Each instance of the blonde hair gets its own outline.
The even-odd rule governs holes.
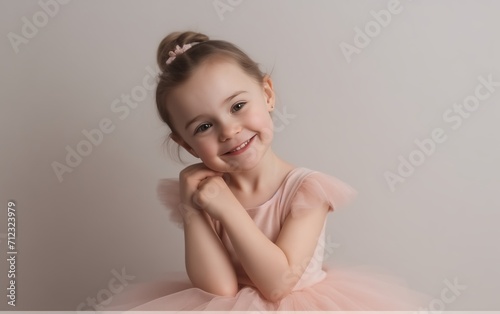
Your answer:
[[[258,83],[262,83],[265,75],[259,68],[259,65],[255,62],[245,53],[235,45],[226,41],[218,40],[211,40],[207,35],[191,31],[173,32],[169,34],[163,39],[159,45],[157,53],[157,61],[161,71],[158,78],[158,85],[156,91],[156,101],[158,112],[160,117],[168,126],[171,132],[167,137],[166,141],[172,138],[172,135],[178,135],[172,124],[169,113],[167,100],[170,93],[177,87],[187,81],[198,67],[209,58],[214,57],[222,57],[234,62],[238,66]],[[193,43],[194,41],[199,43],[194,45],[184,53],[174,59],[170,64],[166,64],[167,59],[170,57],[169,52],[174,51],[177,45],[181,47],[185,44]],[[179,146],[177,146],[177,155],[180,160],[180,155]]]

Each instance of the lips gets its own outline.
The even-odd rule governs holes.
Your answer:
[[[250,144],[250,143],[255,136],[255,135],[246,141],[242,143],[237,146],[236,146],[229,151],[224,154],[228,154],[236,152],[243,149]]]

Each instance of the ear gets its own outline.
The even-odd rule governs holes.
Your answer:
[[[175,142],[181,146],[192,155],[197,158],[199,158],[199,157],[196,153],[181,137],[174,133],[173,132],[170,136]]]
[[[265,76],[263,80],[263,90],[267,107],[268,111],[270,112],[274,110],[275,104],[275,93],[273,88],[273,84],[272,80],[269,75],[265,75]]]

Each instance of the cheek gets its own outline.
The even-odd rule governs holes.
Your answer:
[[[262,129],[261,134],[262,142],[265,144],[269,144],[272,142],[274,133],[272,121],[270,125],[271,126],[266,127]]]
[[[272,118],[270,114],[266,111],[253,115],[251,115],[250,121],[252,125],[255,129],[259,130],[261,134],[261,140],[265,143],[269,143],[271,142],[273,138],[274,126]]]
[[[247,117],[247,121],[251,123],[254,127],[268,128],[272,128],[273,121],[272,120],[270,113],[265,110],[262,108],[257,108],[255,105],[250,112],[249,110]]]
[[[213,153],[215,147],[210,140],[206,139],[206,140],[198,142],[196,145],[196,150],[200,156],[201,156]]]

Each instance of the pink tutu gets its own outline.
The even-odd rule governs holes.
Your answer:
[[[380,271],[357,268],[326,268],[326,278],[315,284],[293,292],[278,302],[270,302],[263,298],[255,288],[248,286],[241,288],[235,297],[221,297],[193,287],[185,273],[172,273],[169,279],[156,282],[137,284],[127,291],[114,297],[113,302],[106,310],[157,311],[189,310],[196,311],[246,311],[251,310],[266,311],[299,310],[322,311],[327,310],[358,311],[415,311],[426,306],[430,300],[429,296],[409,289],[403,281],[389,275],[382,275]]]
[[[431,298],[424,294],[410,289],[403,280],[371,267],[344,267],[325,265],[323,261],[325,250],[325,226],[323,229],[315,253],[304,273],[290,294],[275,303],[265,299],[255,287],[241,283],[238,293],[232,297],[215,295],[194,287],[189,280],[186,273],[178,272],[166,274],[163,280],[132,285],[125,291],[114,297],[111,304],[107,305],[106,310],[159,311],[193,310],[220,311],[241,311],[256,310],[260,311],[289,310],[296,311],[305,310],[333,310],[350,311],[391,310],[410,311],[425,308]],[[276,193],[267,201],[258,207],[247,209],[248,213],[262,232],[274,242],[287,215],[291,212],[305,210],[328,201],[331,211],[347,203],[356,193],[350,186],[331,176],[304,168],[295,168],[287,176]],[[179,202],[179,188],[177,180],[167,179],[161,181],[158,188],[160,199],[170,212],[170,220],[176,222],[182,229],[182,220],[177,209]],[[245,272],[239,263],[229,239],[219,221],[213,220],[217,233],[233,259],[238,276],[245,277]]]

